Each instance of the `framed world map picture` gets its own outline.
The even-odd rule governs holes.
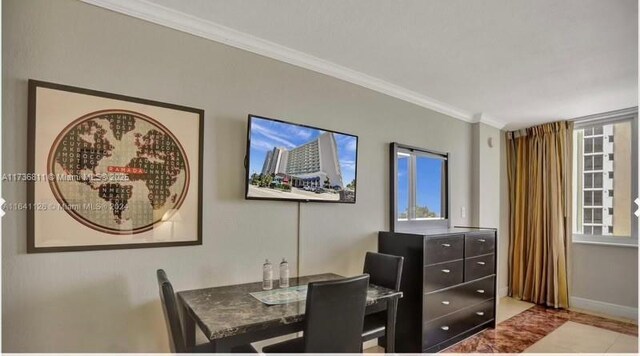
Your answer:
[[[27,249],[28,253],[193,245],[203,244],[201,230],[203,110],[45,82],[29,80],[29,173],[23,178],[28,184],[28,234]]]

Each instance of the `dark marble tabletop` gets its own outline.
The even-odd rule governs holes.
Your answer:
[[[215,340],[251,331],[264,329],[274,326],[289,324],[303,320],[305,309],[305,301],[279,305],[266,305],[254,298],[249,293],[262,291],[262,282],[207,288],[178,292],[178,297],[186,307],[201,329],[210,340]],[[370,284],[367,295],[367,306],[393,297],[398,298],[402,296],[400,292]],[[305,285],[309,282],[344,278],[335,274],[329,273],[290,279],[290,286]]]

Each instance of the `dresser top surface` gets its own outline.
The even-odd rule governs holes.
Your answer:
[[[431,228],[424,228],[400,231],[395,231],[395,233],[406,234],[422,235],[424,236],[439,235],[458,234],[476,232],[491,232],[496,231],[496,229],[488,228],[455,227],[449,228],[443,227],[435,227]]]

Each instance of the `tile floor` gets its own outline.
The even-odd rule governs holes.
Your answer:
[[[506,297],[500,300],[497,313],[498,325],[497,329],[487,329],[443,351],[443,353],[593,353],[638,353],[638,325],[616,319],[606,318],[602,316],[573,311],[549,309],[529,303]],[[376,346],[365,350],[366,353],[378,353],[385,352],[383,348]]]
[[[534,304],[507,297],[504,297],[499,300],[497,311],[497,318],[498,324],[508,319],[521,313],[534,306]]]
[[[638,347],[638,338],[636,337],[584,324],[569,321],[524,350],[525,353],[606,353],[612,352],[617,353],[637,353]]]

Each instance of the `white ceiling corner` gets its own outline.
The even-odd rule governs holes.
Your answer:
[[[324,74],[391,96],[470,123],[479,122],[472,112],[457,107],[369,75],[351,69],[252,35],[160,5],[144,0],[81,0],[84,2],[170,28],[218,42]],[[489,120],[485,118],[480,121],[501,130],[506,124],[494,119]]]
[[[82,0],[88,3],[334,77],[471,123],[480,122],[501,129],[517,129],[543,123],[638,106],[638,0],[543,0],[423,1],[354,0],[339,2],[328,0],[301,1],[294,0]]]

